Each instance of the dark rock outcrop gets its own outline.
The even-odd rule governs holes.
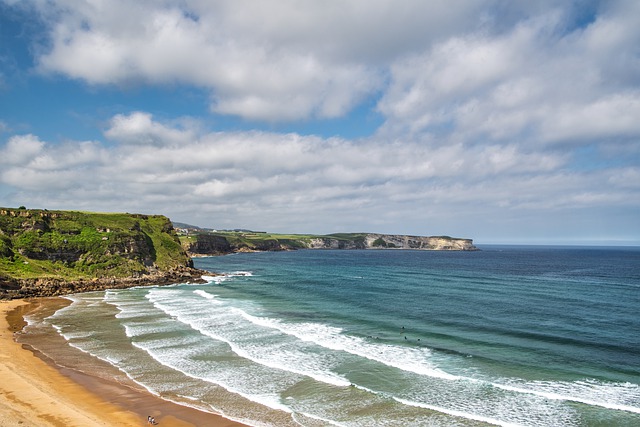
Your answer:
[[[227,239],[222,236],[207,234],[201,234],[189,239],[189,243],[186,245],[186,249],[191,256],[206,255],[221,255],[234,252],[234,251]]]
[[[122,289],[137,286],[159,286],[180,283],[205,283],[201,275],[215,276],[215,274],[207,271],[185,267],[163,272],[148,273],[137,277],[115,278],[101,278],[70,280],[54,278],[20,279],[0,277],[0,299],[59,296],[82,292],[97,291],[109,289]]]

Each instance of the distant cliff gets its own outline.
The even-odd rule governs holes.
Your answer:
[[[441,250],[468,251],[477,250],[471,239],[454,238],[446,236],[418,236],[377,234],[369,233],[350,240],[340,240],[329,236],[321,238],[311,239],[309,244],[309,248],[326,248],[349,249],[404,249],[427,250]]]
[[[184,248],[191,256],[217,255],[247,251],[278,251],[304,249],[403,249],[426,250],[471,251],[477,250],[471,239],[454,238],[446,236],[421,236],[393,235],[369,233],[345,233],[326,235],[288,235],[252,232],[207,232],[199,230],[180,237]]]
[[[55,295],[111,287],[173,282],[199,279],[199,274],[193,267],[193,262],[182,247],[169,219],[159,215],[116,214],[0,208],[0,297],[14,297]]]

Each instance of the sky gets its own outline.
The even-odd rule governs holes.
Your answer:
[[[220,229],[238,228],[287,233],[379,232],[392,234],[445,235],[475,239],[476,243],[640,245],[640,2],[633,0],[536,0],[375,0],[217,0],[0,0],[0,206],[168,215],[173,221]]]

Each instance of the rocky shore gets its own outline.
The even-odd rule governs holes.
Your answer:
[[[60,296],[74,293],[105,290],[106,289],[120,289],[138,286],[157,286],[181,283],[205,283],[201,275],[215,275],[214,273],[189,267],[178,267],[168,271],[147,273],[136,277],[115,278],[111,277],[71,280],[47,277],[28,279],[4,278],[0,277],[0,299],[12,299],[36,297],[43,297]]]
[[[122,213],[99,213],[68,211],[59,211],[0,208],[0,299],[60,296],[73,293],[139,286],[163,285],[190,282],[202,282],[201,275],[210,273],[193,268],[193,262],[184,250],[169,218],[159,215],[149,215]]]

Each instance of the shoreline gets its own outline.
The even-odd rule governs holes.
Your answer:
[[[26,344],[15,341],[14,334],[22,330],[25,324],[24,315],[54,301],[61,302],[56,298],[50,300],[37,298],[33,300],[16,299],[8,301],[0,301],[0,376],[3,380],[0,384],[0,418],[4,427],[31,426],[54,427],[67,427],[92,425],[105,426],[147,426],[147,415],[154,416],[159,426],[192,427],[204,425],[215,427],[241,427],[246,425],[225,418],[219,415],[202,411],[170,402],[141,389],[129,387],[114,380],[110,381],[106,379],[59,365],[42,353]]]
[[[215,273],[190,267],[183,267],[164,271],[159,271],[138,276],[125,277],[121,278],[111,277],[67,279],[56,277],[26,278],[9,278],[0,276],[0,301],[6,300],[32,298],[62,296],[70,294],[104,290],[129,288],[139,286],[157,286],[170,285],[178,283],[203,283],[202,275],[215,276]]]

